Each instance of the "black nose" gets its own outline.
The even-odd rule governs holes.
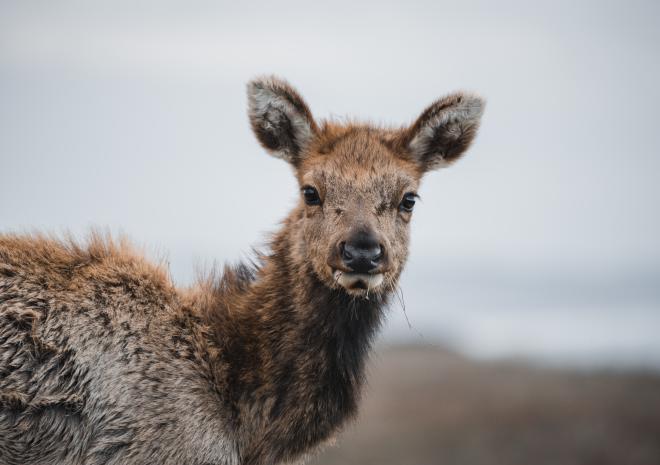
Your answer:
[[[346,242],[341,244],[341,253],[344,264],[354,272],[359,273],[368,273],[378,266],[383,256],[383,250],[380,244],[373,236],[364,234],[357,236]]]

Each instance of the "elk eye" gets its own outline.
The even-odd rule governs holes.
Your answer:
[[[302,187],[302,192],[306,205],[320,205],[321,201],[317,190],[313,187],[309,186]]]
[[[412,211],[415,204],[417,195],[414,193],[406,193],[403,197],[403,198],[399,206],[399,210],[401,211],[410,212]]]

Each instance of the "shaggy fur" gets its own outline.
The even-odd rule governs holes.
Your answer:
[[[410,212],[399,208],[403,194],[416,191],[422,174],[440,158],[453,161],[469,144],[476,128],[475,113],[461,108],[465,100],[455,96],[435,104],[410,128],[395,130],[356,125],[316,124],[306,104],[286,82],[269,77],[249,84],[250,121],[258,138],[268,150],[292,163],[301,186],[312,186],[319,192],[320,204],[308,205],[301,199],[272,240],[269,252],[256,265],[225,269],[221,277],[211,276],[187,290],[174,288],[165,268],[150,263],[127,245],[96,234],[85,244],[39,236],[0,235],[0,465],[91,464],[274,464],[296,461],[329,439],[356,412],[367,353],[407,257]],[[336,250],[354,232],[369,232],[379,239],[386,256],[375,272],[384,279],[377,289],[347,289],[336,280],[336,273],[350,273]]]

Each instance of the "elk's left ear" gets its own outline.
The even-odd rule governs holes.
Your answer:
[[[281,158],[295,165],[300,161],[306,149],[318,131],[317,126],[307,105],[297,92],[286,81],[273,77],[263,77],[249,82],[247,87],[248,95],[249,118],[253,131],[263,147],[276,157]]]
[[[485,104],[483,99],[475,95],[463,93],[456,93],[447,96],[435,102],[424,111],[412,126],[404,130],[400,137],[399,144],[421,167],[425,171],[444,167],[459,158],[470,145],[476,135]]]

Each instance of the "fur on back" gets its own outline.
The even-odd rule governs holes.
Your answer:
[[[231,463],[235,454],[228,439],[222,440],[225,428],[216,393],[206,381],[212,374],[209,364],[204,325],[181,305],[182,298],[170,281],[166,269],[149,263],[124,241],[117,241],[94,233],[85,244],[39,236],[0,235],[0,464],[24,465],[54,463],[78,464],[197,463],[212,462]],[[205,437],[199,423],[215,427],[214,438]]]

